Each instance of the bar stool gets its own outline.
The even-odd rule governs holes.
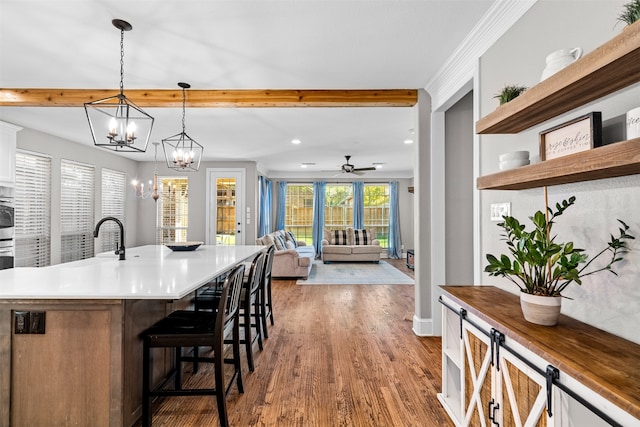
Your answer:
[[[239,312],[240,328],[243,332],[243,337],[240,341],[240,344],[245,346],[248,367],[250,372],[254,372],[253,354],[252,347],[254,342],[258,341],[259,349],[263,351],[262,332],[262,305],[264,282],[264,270],[267,254],[268,253],[263,251],[258,254],[253,260],[250,267],[249,272],[244,278],[244,284],[240,298],[240,308]],[[210,289],[197,295],[192,301],[194,306],[195,311],[209,310],[217,306],[219,297],[216,288],[210,288]],[[194,348],[194,372],[198,369],[197,362],[198,348]],[[224,342],[228,344],[232,343],[228,340]],[[251,332],[255,329],[255,333]]]
[[[271,284],[272,280],[272,268],[276,246],[272,245],[267,250],[267,256],[264,269],[264,281],[261,299],[261,309],[262,329],[265,339],[268,338],[267,322],[267,318],[269,318],[272,326],[274,325]]]
[[[240,393],[244,393],[240,364],[239,314],[240,296],[243,285],[244,265],[237,265],[227,277],[221,290],[218,311],[198,311],[182,310],[174,312],[157,322],[141,334],[143,341],[143,382],[142,427],[152,427],[152,396],[177,396],[216,395],[220,424],[225,427],[229,427],[226,404],[226,397],[235,380]],[[163,382],[158,388],[152,388],[151,379],[153,370],[152,361],[152,352],[154,348],[175,348],[175,382],[174,389],[163,389],[168,381]],[[196,360],[214,364],[215,388],[182,389],[182,362]],[[213,357],[194,356],[190,357],[182,355],[182,347],[196,347],[199,346],[211,346],[213,350]],[[227,387],[224,383],[224,363],[234,364],[234,372]],[[225,359],[223,352],[224,343],[230,336],[233,347],[233,359]]]
[[[260,350],[263,350],[261,327],[261,292],[264,282],[264,269],[267,253],[262,251],[252,262],[248,278],[243,288],[240,300],[240,328],[244,330],[243,338],[239,342],[245,345],[248,366],[250,371],[254,372],[252,345],[257,339]],[[255,335],[251,333],[255,329]]]

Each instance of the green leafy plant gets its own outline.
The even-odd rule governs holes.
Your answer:
[[[628,233],[629,228],[623,221],[618,220],[621,226],[617,237],[612,236],[607,246],[590,259],[583,249],[575,248],[573,242],[561,243],[556,242],[556,237],[551,234],[554,220],[563,214],[566,209],[575,203],[575,196],[556,204],[556,210],[547,207],[549,218],[542,211],[538,211],[530,218],[535,228],[530,232],[514,217],[504,215],[504,221],[498,224],[504,231],[503,236],[511,256],[503,254],[498,257],[490,254],[485,255],[488,263],[484,270],[491,276],[505,277],[518,286],[523,293],[547,296],[561,296],[562,291],[573,282],[582,285],[581,278],[603,271],[608,271],[617,275],[611,266],[623,260],[623,255],[628,252],[627,241],[635,238]],[[611,258],[605,266],[588,270],[594,261],[604,254],[609,254]]]
[[[502,91],[493,97],[499,99],[500,105],[504,104],[514,99],[528,89],[527,87],[518,85],[507,85],[501,90]]]
[[[640,0],[633,0],[623,6],[623,10],[618,17],[618,21],[625,22],[628,26],[632,24],[640,19]]]

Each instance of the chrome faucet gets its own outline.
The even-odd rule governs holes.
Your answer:
[[[119,260],[125,260],[125,254],[124,233],[124,229],[123,225],[121,221],[114,217],[108,216],[110,217],[105,217],[98,221],[94,230],[94,238],[97,238],[99,234],[99,229],[102,224],[106,221],[112,221],[116,222],[120,229],[120,248],[116,247],[115,255],[119,255]]]

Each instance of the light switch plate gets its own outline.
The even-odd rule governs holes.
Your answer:
[[[507,202],[505,203],[499,203],[491,204],[491,221],[502,221],[504,216],[511,216],[511,203]]]

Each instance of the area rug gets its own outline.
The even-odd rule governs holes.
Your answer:
[[[315,261],[308,279],[306,280],[298,279],[296,284],[303,285],[336,285],[355,284],[378,285],[413,285],[415,280],[386,262],[381,260],[379,264],[371,263],[331,263],[325,264],[321,261]]]

